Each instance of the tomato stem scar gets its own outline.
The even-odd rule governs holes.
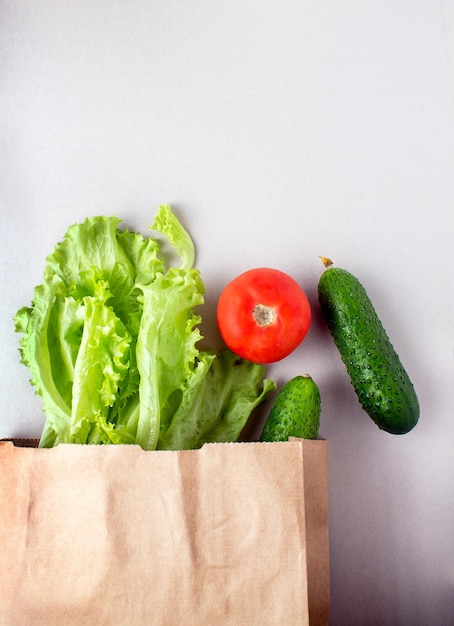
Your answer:
[[[252,314],[254,319],[258,326],[263,327],[271,326],[275,321],[276,317],[276,313],[272,308],[262,304],[257,304],[254,308]]]

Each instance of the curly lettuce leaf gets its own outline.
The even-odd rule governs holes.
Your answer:
[[[165,429],[184,391],[196,368],[199,352],[195,345],[201,337],[198,327],[202,319],[194,311],[194,307],[203,304],[204,287],[197,269],[191,269],[186,271],[172,268],[166,275],[158,274],[152,283],[142,287],[143,295],[143,313],[137,341],[136,355],[140,378],[139,394],[140,398],[140,413],[137,434],[137,442],[145,449],[155,449],[161,432]]]
[[[55,350],[53,345],[49,341],[49,337],[55,334],[49,326],[53,311],[53,304],[62,285],[61,279],[57,276],[53,276],[45,283],[35,288],[34,301],[31,307],[22,307],[15,316],[15,325],[16,331],[23,333],[19,346],[22,361],[29,369],[31,373],[30,381],[35,388],[36,393],[43,397],[43,407],[48,419],[45,426],[41,440],[51,445],[65,441],[65,435],[69,427],[70,413],[70,403],[65,398],[67,381],[65,377],[55,375],[54,358]],[[66,346],[62,351],[70,351],[70,347]]]
[[[195,248],[192,240],[188,233],[172,212],[169,205],[160,205],[158,212],[156,213],[154,222],[151,229],[161,232],[168,240],[180,257],[181,261],[181,269],[188,270],[194,266],[195,256]]]
[[[201,447],[204,443],[227,442],[237,441],[249,418],[251,413],[277,387],[272,380],[264,378],[265,368],[240,358],[227,350],[218,354],[211,352],[202,352],[197,368],[190,380],[180,404],[167,428],[161,435],[157,446],[163,449],[192,449]]]

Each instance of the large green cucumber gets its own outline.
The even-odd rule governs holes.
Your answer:
[[[360,402],[365,411],[381,429],[393,434],[404,434],[413,429],[419,419],[420,409],[418,400],[414,387],[395,350],[392,345],[386,332],[365,289],[356,277],[344,269],[330,266],[331,260],[321,257],[327,268],[319,279],[318,293],[321,310],[342,358]]]
[[[272,442],[287,441],[289,437],[297,437],[307,439],[317,439],[320,422],[321,405],[320,393],[317,385],[309,375],[299,375],[289,380],[280,390],[272,406],[261,435],[260,441]]]

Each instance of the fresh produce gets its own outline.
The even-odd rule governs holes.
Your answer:
[[[311,320],[311,308],[305,293],[294,279],[284,272],[269,268],[257,268],[246,271],[231,281],[222,292],[217,305],[217,320],[221,335],[228,348],[242,357],[256,363],[266,364],[278,361],[286,357],[298,347],[307,334]]]
[[[19,310],[15,317],[16,330],[21,333],[20,348],[22,361],[31,371],[31,381],[42,398],[46,419],[40,443],[41,447],[51,447],[61,443],[115,443],[138,444],[144,449],[196,448],[206,442],[236,441],[253,409],[276,387],[273,381],[264,378],[264,367],[242,359],[230,352],[201,351],[195,346],[201,337],[198,327],[202,319],[194,310],[204,302],[204,287],[199,271],[194,268],[194,244],[168,206],[161,205],[152,228],[166,237],[181,258],[180,266],[167,268],[158,240],[119,228],[119,218],[98,216],[70,227],[65,236],[46,260],[43,283],[35,288],[32,305]]]
[[[319,280],[318,292],[321,309],[330,331],[338,348],[362,407],[382,430],[395,434],[406,434],[418,423],[420,409],[418,399],[411,381],[390,341],[370,299],[361,283],[349,271],[331,266],[333,262],[321,256],[326,268]]]
[[[268,442],[287,441],[290,436],[308,439],[317,439],[320,422],[321,402],[319,387],[309,375],[292,377],[281,389],[274,402],[262,432],[260,440]]]

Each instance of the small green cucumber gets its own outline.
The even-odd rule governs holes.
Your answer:
[[[318,296],[323,315],[339,351],[359,400],[365,412],[372,418],[379,428],[393,434],[404,434],[413,429],[419,419],[420,409],[418,399],[413,385],[388,337],[386,332],[365,289],[356,277],[344,269],[329,266],[333,263],[328,259],[321,257],[326,268],[321,276],[318,285]]]
[[[316,439],[318,435],[321,407],[320,393],[317,385],[309,375],[303,376],[299,375],[289,380],[280,390],[272,406],[261,435],[260,441],[267,442],[287,441],[289,437],[295,437],[309,439]]]

